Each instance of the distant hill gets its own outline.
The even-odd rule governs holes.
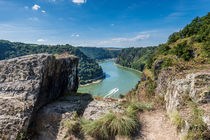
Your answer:
[[[201,17],[197,17],[189,24],[182,29],[178,32],[176,32],[169,36],[167,43],[161,44],[155,49],[155,47],[137,48],[132,48],[122,49],[118,57],[116,62],[121,65],[139,70],[148,69],[152,72],[154,71],[154,66],[156,61],[162,61],[161,68],[175,66],[182,67],[180,66],[187,67],[192,67],[196,65],[206,63],[210,63],[210,12],[205,16]]]
[[[89,47],[78,47],[84,54],[92,58],[93,59],[98,60],[98,61],[107,59],[116,58],[118,55],[120,51],[120,50],[115,48],[113,49],[114,48],[107,49],[109,48],[105,48]]]
[[[153,66],[155,61],[162,60],[163,62],[162,67],[176,66],[180,66],[179,67],[183,65],[187,66],[191,66],[206,63],[210,63],[210,13],[207,14],[207,15],[200,18],[196,17],[191,23],[184,27],[181,31],[173,33],[173,34],[169,36],[168,42],[164,44],[160,44],[157,49],[149,60],[147,64],[147,67],[151,70]]]
[[[156,48],[157,47],[141,47],[139,48],[126,48],[121,50],[117,58],[116,63],[126,67],[132,68],[137,70],[142,71],[144,68],[147,61],[152,55],[154,52]]]
[[[16,42],[12,42],[4,40],[0,40],[0,60],[12,58],[30,54],[43,53],[56,54],[60,54],[66,52],[74,55],[78,57],[79,57],[79,71],[80,83],[83,84],[87,82],[91,82],[88,80],[96,79],[104,75],[102,69],[95,60],[94,60],[89,57],[88,57],[77,48],[67,44],[68,45],[56,45],[52,46],[48,45],[40,45],[28,44]]]

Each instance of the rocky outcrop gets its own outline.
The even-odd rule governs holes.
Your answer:
[[[59,98],[56,102],[51,103],[43,107],[38,111],[34,126],[31,129],[36,133],[32,137],[33,140],[62,140],[65,136],[68,129],[66,126],[66,122],[75,118],[82,115],[85,109],[89,103],[93,100],[91,96],[87,94],[88,95],[84,94],[85,95],[80,95],[68,96]]]
[[[180,77],[180,73],[176,76],[174,76],[175,71],[169,68],[165,69],[160,73],[158,77],[157,84],[156,93],[165,96],[166,106],[167,112],[172,112],[172,111],[180,108],[184,104],[187,99],[199,103],[205,103],[210,101],[210,91],[209,87],[210,83],[210,72],[207,71],[203,72],[193,72],[182,75],[181,78],[177,78]]]
[[[37,54],[33,55],[30,55],[7,60],[0,61],[0,139],[17,139],[18,135],[24,133],[28,129],[29,125],[33,122],[37,112],[41,107],[54,100],[58,98],[63,93],[67,93],[69,94],[76,91],[78,87],[78,78],[77,74],[78,58],[72,56],[68,56],[56,57],[52,55],[46,54]]]
[[[181,115],[181,119],[184,120],[184,124],[181,126],[179,126],[179,135],[182,137],[187,135],[189,131],[192,124],[190,125],[191,120],[190,116],[193,114],[191,109],[187,106],[188,102],[191,101],[197,103],[199,103],[198,108],[202,110],[203,112],[202,117],[202,121],[206,124],[208,134],[210,131],[210,114],[209,110],[210,100],[210,72],[208,66],[207,68],[194,70],[190,70],[182,71],[180,72],[173,68],[168,68],[162,69],[158,76],[158,78],[156,82],[157,86],[156,90],[155,88],[156,95],[164,97],[166,109],[168,114],[174,114],[178,109],[178,111]]]
[[[103,100],[99,100],[93,99],[90,95],[86,94],[82,95],[76,94],[78,95],[63,97],[60,98],[55,102],[47,105],[40,109],[37,114],[37,118],[33,130],[36,134],[34,135],[32,139],[35,140],[63,140],[66,136],[68,129],[69,128],[65,125],[71,120],[81,117],[87,120],[97,120],[103,115],[107,113],[114,112],[121,112],[123,111],[123,107],[119,105],[119,104],[118,100],[114,101]]]

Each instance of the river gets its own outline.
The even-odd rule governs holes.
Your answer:
[[[106,73],[106,77],[102,82],[83,87],[80,87],[78,90],[79,93],[88,93],[94,95],[92,96],[111,97],[116,98],[121,94],[125,95],[128,91],[135,87],[138,82],[140,79],[140,73],[136,71],[122,67],[118,66],[114,64],[114,60],[110,60],[112,61],[107,61],[99,63],[102,67],[103,71]]]

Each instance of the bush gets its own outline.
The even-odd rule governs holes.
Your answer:
[[[146,95],[149,99],[155,95],[155,84],[153,80],[149,79],[147,83],[148,88],[147,86],[147,88]]]
[[[164,61],[162,65],[161,66],[162,68],[169,67],[173,65],[173,60],[171,58],[168,58],[164,59]]]
[[[173,34],[169,36],[168,41],[168,43],[173,43],[177,41],[177,40],[181,38],[181,33],[180,32],[177,32],[173,33]]]
[[[176,45],[178,46],[176,46],[171,50],[172,54],[174,54],[181,58],[182,58],[186,61],[189,61],[192,57],[193,59],[193,52],[192,48],[188,45],[186,41],[183,42]]]
[[[204,111],[200,109],[198,109],[197,104],[196,104],[192,102],[191,103],[190,101],[189,106],[191,109],[191,113],[189,125],[190,125],[189,131],[187,137],[187,139],[192,140],[205,140],[210,139],[209,131],[207,129],[207,125],[204,123],[202,118]]]
[[[138,123],[136,119],[127,115],[112,113],[111,113],[104,115],[101,119],[94,121],[90,121],[92,122],[83,124],[82,129],[84,133],[89,135],[98,139],[109,139],[113,138],[117,135],[124,136],[130,136],[136,131],[138,127]]]
[[[202,46],[202,53],[203,53],[205,57],[209,58],[210,56],[210,41],[205,42]]]

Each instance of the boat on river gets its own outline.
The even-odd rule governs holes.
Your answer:
[[[117,88],[115,88],[109,91],[109,92],[105,97],[105,98],[110,97],[119,91],[119,89]]]

